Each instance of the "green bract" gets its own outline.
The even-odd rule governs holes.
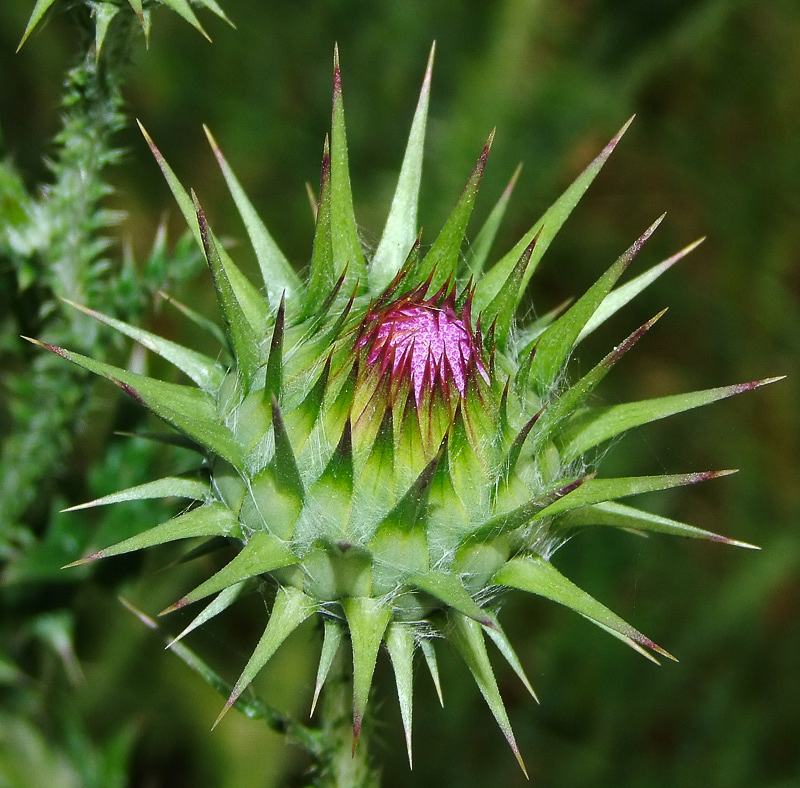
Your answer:
[[[194,11],[192,6],[202,7],[211,11],[219,17],[232,24],[216,0],[85,0],[95,22],[95,44],[98,55],[102,48],[110,25],[120,12],[136,14],[146,38],[149,40],[151,25],[151,13],[153,8],[159,5],[166,6],[178,14],[206,38],[210,39]],[[58,0],[36,0],[18,48],[19,50],[44,17],[57,4]]]
[[[659,316],[634,331],[580,379],[568,385],[564,369],[576,344],[697,244],[618,287],[619,278],[658,224],[654,224],[568,309],[520,326],[515,312],[543,253],[619,141],[622,130],[512,249],[489,268],[485,261],[514,183],[504,192],[466,258],[460,253],[490,147],[490,138],[439,236],[424,254],[417,238],[417,208],[431,72],[428,66],[386,228],[371,260],[362,250],[353,213],[340,74],[335,58],[331,141],[326,143],[308,280],[299,278],[264,226],[210,134],[209,139],[250,237],[263,275],[263,290],[249,283],[214,236],[197,201],[185,191],[151,140],[147,141],[207,259],[223,319],[219,361],[140,329],[80,307],[171,362],[195,385],[167,383],[48,345],[48,349],[112,381],[197,445],[204,455],[203,471],[194,478],[167,477],[83,505],[96,505],[176,495],[197,503],[175,518],[80,560],[77,564],[180,539],[228,539],[241,547],[234,559],[167,610],[206,600],[206,605],[179,638],[222,611],[250,587],[262,583],[275,589],[272,614],[225,707],[223,715],[291,632],[311,615],[321,616],[324,632],[314,703],[341,641],[348,637],[352,650],[355,735],[360,731],[378,653],[384,644],[393,667],[410,752],[413,653],[419,646],[439,689],[434,641],[445,637],[463,658],[518,759],[518,751],[485,647],[487,635],[531,692],[530,684],[495,614],[497,600],[507,588],[542,596],[571,608],[645,655],[666,652],[562,575],[549,559],[573,528],[603,525],[747,545],[616,502],[620,498],[713,478],[727,471],[604,479],[588,473],[584,453],[630,428],[759,386],[767,380],[597,409],[586,404],[595,387]]]

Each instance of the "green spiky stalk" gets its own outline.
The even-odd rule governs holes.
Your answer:
[[[586,453],[628,429],[760,386],[761,381],[603,408],[589,406],[590,397],[608,373],[656,323],[662,312],[628,335],[583,376],[568,384],[566,369],[576,346],[698,243],[620,286],[619,280],[662,220],[655,221],[572,306],[522,326],[515,315],[544,253],[627,129],[623,128],[511,250],[488,268],[486,260],[517,173],[491,213],[468,260],[460,254],[494,135],[490,136],[439,235],[422,251],[416,217],[432,62],[427,69],[386,229],[371,260],[362,251],[353,210],[339,55],[334,58],[332,129],[324,148],[315,233],[307,279],[301,279],[277,247],[210,133],[209,140],[248,233],[263,277],[263,292],[250,283],[217,240],[195,195],[186,191],[148,135],[144,135],[209,265],[222,319],[221,355],[214,359],[127,324],[90,313],[174,364],[194,385],[167,383],[48,344],[47,349],[113,382],[197,446],[205,461],[193,477],[160,479],[84,505],[91,506],[176,494],[195,503],[175,518],[74,562],[84,563],[181,539],[224,540],[240,547],[235,557],[161,613],[204,601],[204,606],[177,639],[219,614],[250,589],[262,589],[272,601],[272,612],[219,717],[218,723],[289,635],[312,615],[323,621],[324,633],[313,704],[327,681],[331,684],[323,727],[334,739],[330,784],[370,784],[374,777],[363,759],[341,760],[342,642],[350,641],[353,745],[362,731],[377,659],[385,647],[395,678],[410,759],[414,652],[420,648],[438,687],[434,638],[445,638],[462,657],[524,772],[524,768],[485,643],[488,636],[531,694],[530,682],[496,616],[497,600],[514,589],[545,597],[574,610],[652,660],[670,654],[562,575],[550,559],[573,530],[594,524],[748,545],[619,503],[617,499],[717,478],[730,471],[598,478]]]

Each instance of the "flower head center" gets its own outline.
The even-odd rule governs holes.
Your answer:
[[[367,346],[367,365],[380,365],[382,373],[390,373],[393,380],[408,379],[418,404],[425,391],[454,385],[462,398],[466,394],[470,370],[476,371],[488,383],[489,377],[481,360],[476,339],[470,329],[468,308],[460,316],[455,310],[451,298],[442,302],[401,300],[375,316],[372,326],[362,341],[362,346]]]

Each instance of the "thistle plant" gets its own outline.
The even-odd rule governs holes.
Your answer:
[[[196,473],[151,481],[75,508],[175,496],[192,502],[180,515],[76,561],[73,566],[178,540],[201,540],[201,551],[226,548],[232,556],[216,572],[161,613],[204,603],[173,644],[255,589],[272,599],[270,617],[217,720],[218,724],[289,635],[314,615],[323,634],[311,713],[327,683],[321,784],[368,785],[377,778],[364,765],[363,730],[376,661],[385,650],[392,667],[411,762],[413,660],[419,649],[441,700],[436,648],[443,638],[462,658],[524,771],[485,642],[491,642],[533,696],[534,692],[497,613],[509,591],[539,595],[572,609],[651,660],[670,654],[560,573],[550,560],[569,535],[591,525],[749,545],[618,502],[625,497],[714,479],[730,470],[616,478],[602,478],[596,468],[597,448],[631,428],[761,386],[769,379],[605,407],[593,405],[593,393],[605,376],[661,317],[660,313],[621,340],[587,372],[570,383],[568,365],[575,346],[697,245],[699,240],[624,284],[617,283],[662,219],[658,219],[573,303],[527,321],[521,315],[532,275],[548,247],[625,132],[627,123],[527,233],[491,266],[486,263],[516,180],[516,172],[465,253],[465,237],[494,135],[490,136],[440,233],[425,247],[418,232],[417,209],[432,69],[431,53],[386,226],[373,254],[364,252],[354,217],[339,58],[334,58],[332,130],[324,145],[319,193],[313,199],[316,227],[307,276],[301,278],[277,246],[210,132],[208,138],[255,251],[263,281],[256,287],[244,276],[214,233],[196,196],[186,190],[146,132],[145,137],[209,266],[221,315],[221,326],[210,324],[186,305],[182,311],[220,342],[216,359],[76,303],[77,308],[131,338],[174,365],[191,383],[165,382],[49,344],[42,346],[115,384],[177,431],[200,454]],[[343,681],[351,704],[353,759],[334,723],[342,715]]]

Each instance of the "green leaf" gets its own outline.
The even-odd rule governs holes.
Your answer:
[[[302,283],[284,255],[275,242],[247,196],[208,128],[204,126],[205,133],[215,155],[253,246],[267,291],[269,302],[273,305],[277,304],[284,293],[290,301],[302,288]]]
[[[158,1],[170,8],[181,16],[186,21],[194,27],[209,41],[212,41],[203,28],[187,0],[160,0]]]
[[[32,342],[94,373],[107,378],[136,400],[195,442],[226,459],[235,466],[241,468],[244,461],[241,448],[230,431],[217,420],[214,400],[207,394],[191,387],[168,383],[131,372],[33,339],[28,339]]]
[[[556,489],[532,498],[523,504],[513,509],[496,514],[484,522],[462,540],[462,546],[493,539],[510,532],[531,522],[541,512],[550,506],[553,502],[570,493],[579,486],[585,484],[589,477],[583,477],[566,483]]]
[[[264,392],[265,396],[274,398],[276,402],[280,399],[283,389],[283,348],[285,317],[285,299],[282,295],[278,308],[272,333],[266,367]]]
[[[107,34],[110,23],[120,10],[118,5],[108,2],[98,2],[92,5],[92,13],[95,19],[95,57],[99,58],[105,38]]]
[[[561,426],[587,399],[612,368],[642,337],[660,318],[666,310],[664,310],[631,334],[591,370],[556,399],[543,409],[541,418],[537,420],[533,433],[530,450],[534,457],[540,452],[544,445]]]
[[[596,446],[632,428],[735,395],[781,380],[781,376],[745,383],[598,408],[588,409],[577,412],[564,429],[558,439],[562,460],[567,462]]]
[[[469,249],[466,257],[468,270],[471,275],[477,278],[482,274],[488,256],[495,239],[520,173],[522,168],[521,163],[516,169],[501,196],[493,208]]]
[[[267,626],[252,655],[235,685],[223,709],[212,727],[216,726],[241,694],[291,633],[317,609],[317,605],[301,591],[289,586],[280,589],[277,593],[274,606]]]
[[[215,0],[194,0],[195,3],[210,10],[222,19],[235,28],[235,26],[231,20],[227,16]]]
[[[373,294],[381,293],[400,269],[417,235],[417,214],[430,90],[435,44],[431,50],[401,169],[392,203],[382,236],[369,267],[370,289]]]
[[[159,291],[159,295],[178,310],[182,314],[198,327],[210,334],[219,344],[226,354],[230,354],[232,362],[232,351],[228,346],[227,339],[223,331],[219,325],[184,304],[163,291]]]
[[[281,487],[302,501],[305,495],[305,490],[298,469],[295,456],[280,409],[274,395],[272,395],[272,418],[275,441],[275,452],[272,464],[277,479]]]
[[[522,294],[520,288],[524,275],[539,237],[537,234],[525,249],[519,260],[510,273],[503,285],[487,308],[481,313],[482,319],[487,324],[491,324],[493,320],[497,321],[495,333],[496,341],[500,348],[505,348],[510,329]]]
[[[200,501],[204,500],[210,495],[211,491],[208,483],[194,479],[178,477],[166,477],[161,479],[136,486],[62,510],[62,512],[69,512],[93,507],[138,500],[156,499],[172,497],[193,499]]]
[[[263,719],[272,730],[288,736],[300,743],[310,754],[321,758],[322,750],[319,733],[300,724],[269,706],[260,698],[250,691],[240,696],[235,703],[236,708],[250,719]],[[213,688],[226,698],[231,690],[230,684],[224,680],[191,650],[182,643],[175,643],[171,650],[177,656],[189,667],[197,673]],[[120,598],[121,603],[150,629],[164,635],[163,631],[155,621],[137,609],[124,599]],[[166,637],[167,643],[171,639]]]
[[[350,282],[360,281],[362,288],[367,282],[365,262],[358,234],[354,212],[350,180],[345,121],[338,50],[338,45],[334,53],[334,78],[331,147],[331,231],[334,263],[336,267],[347,265]]]
[[[477,604],[456,575],[444,572],[431,571],[424,573],[416,574],[407,578],[406,583],[434,597],[448,607],[453,609],[485,626],[493,627],[493,622],[486,612]]]
[[[253,328],[258,332],[269,321],[269,308],[264,298],[232,261],[210,230],[209,237],[213,240],[219,254],[221,263],[239,302]],[[173,171],[142,125],[137,123],[178,205],[180,210],[200,249],[205,253],[205,250],[193,199],[183,187]]]
[[[234,352],[238,367],[243,376],[246,388],[250,387],[259,364],[258,340],[251,324],[247,319],[222,263],[217,246],[211,235],[202,209],[195,199],[195,204],[203,247],[209,265],[230,344]]]
[[[221,504],[211,503],[185,513],[123,541],[98,551],[84,558],[69,564],[65,568],[76,566],[103,558],[119,555],[181,539],[200,537],[226,536],[234,532],[238,527],[238,521],[229,508]]]
[[[524,670],[518,657],[506,635],[500,626],[495,615],[490,614],[493,623],[493,627],[484,627],[486,633],[495,644],[512,669],[518,677],[534,699],[538,702],[538,698]]]
[[[654,476],[624,477],[610,479],[590,479],[580,486],[534,514],[532,520],[555,516],[576,508],[617,499],[626,496],[651,492],[692,484],[732,474],[733,470]]]
[[[415,643],[414,625],[396,622],[389,623],[386,633],[386,642],[394,672],[406,742],[409,762],[409,767],[413,769],[412,748],[412,715],[413,693],[413,673],[412,660]]]
[[[641,648],[636,648],[636,644],[643,646],[671,659],[675,659],[671,655],[558,572],[549,562],[538,556],[527,556],[511,559],[495,576],[492,582],[547,598],[574,610],[647,656]]]
[[[443,698],[437,660],[434,647],[431,640],[424,638],[420,640],[420,645],[434,685],[441,706],[444,706]]]
[[[524,292],[536,267],[555,236],[594,179],[598,174],[632,121],[632,117],[599,154],[574,181],[562,195],[529,230],[507,254],[496,263],[478,283],[475,299],[475,312],[481,312],[491,301],[500,289],[526,248],[537,234],[541,231],[541,236],[521,284],[520,291]]]
[[[432,275],[430,288],[436,292],[450,277],[455,277],[460,254],[466,231],[480,186],[487,159],[494,137],[494,131],[492,131],[474,168],[456,204],[433,245],[419,265],[415,277],[418,282],[422,282]]]
[[[188,634],[196,629],[231,606],[239,597],[248,584],[246,580],[240,582],[222,590],[213,601],[206,606],[181,632],[180,634],[168,643],[167,647],[171,648]]]
[[[549,326],[537,341],[529,376],[540,396],[544,397],[548,395],[568,358],[580,334],[587,322],[641,248],[663,219],[663,214],[600,278],[568,311]]]
[[[581,341],[619,310],[676,263],[700,245],[705,239],[701,238],[642,274],[610,292],[604,299],[584,327],[577,340],[577,344]]]
[[[288,549],[283,541],[272,535],[263,531],[253,533],[249,541],[231,561],[207,580],[163,611],[158,615],[164,615],[218,592],[243,580],[263,574],[297,563],[299,559]]]
[[[523,772],[527,776],[527,771],[516,743],[503,701],[500,695],[484,642],[481,625],[469,618],[453,612],[450,617],[451,626],[448,632],[448,640],[461,655],[468,667],[502,732],[509,744]]]
[[[358,738],[367,704],[379,646],[391,618],[391,607],[382,600],[369,597],[344,598],[341,602],[349,627],[353,654],[354,732],[354,745]]]
[[[55,2],[57,0],[37,0],[28,22],[25,31],[16,50],[18,53],[32,32],[41,20],[44,15]]]
[[[610,526],[638,532],[652,532],[691,538],[697,538],[752,549],[760,549],[754,545],[739,541],[668,518],[646,512],[614,502],[607,502],[572,510],[556,521],[556,527]]]
[[[327,303],[327,296],[334,290],[337,276],[346,278],[347,263],[345,260],[342,272],[337,272],[336,267],[339,261],[334,259],[334,254],[331,223],[331,165],[328,136],[325,137],[320,183],[320,197],[317,209],[315,231],[308,288],[304,316],[308,316],[317,311],[322,303]]]
[[[66,299],[62,299],[71,306],[124,334],[171,363],[182,371],[204,391],[213,392],[220,387],[226,371],[213,359],[155,334],[108,316]]]
[[[312,717],[321,691],[324,684],[344,634],[344,628],[339,621],[327,617],[323,619],[324,629],[323,644],[316,679],[310,714]]]

